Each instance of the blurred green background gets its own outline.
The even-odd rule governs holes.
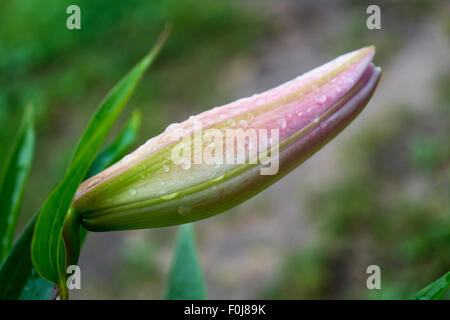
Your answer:
[[[22,227],[61,178],[79,136],[104,95],[149,49],[167,21],[173,22],[173,32],[156,63],[145,76],[121,119],[122,124],[134,108],[143,112],[143,124],[138,144],[159,133],[170,123],[182,121],[190,115],[278,85],[339,55],[370,44],[377,45],[376,64],[383,66],[384,73],[377,91],[366,109],[347,130],[286,178],[254,198],[226,213],[195,223],[200,259],[204,268],[210,298],[227,299],[406,298],[450,269],[450,44],[450,7],[447,1],[370,1],[381,6],[382,30],[366,29],[366,1],[278,1],[260,0],[238,1],[205,1],[183,0],[148,1],[2,0],[0,4],[0,166],[16,132],[25,104],[33,101],[37,110],[37,144],[34,164],[26,189],[19,223]],[[82,290],[71,293],[72,298],[91,298],[136,299],[161,298],[170,264],[176,227],[162,229],[90,234],[81,256]],[[381,290],[368,290],[366,269],[371,263],[381,267]],[[72,3],[81,7],[81,30],[68,30],[66,9]]]

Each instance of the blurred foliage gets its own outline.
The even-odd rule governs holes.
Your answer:
[[[368,130],[366,134],[349,147],[347,159],[343,160],[345,173],[343,179],[336,184],[327,186],[311,194],[309,206],[319,229],[319,240],[314,242],[310,247],[287,258],[280,276],[268,291],[267,298],[351,298],[406,299],[450,269],[450,234],[450,143],[448,136],[450,129],[450,119],[446,116],[450,102],[447,86],[443,85],[437,94],[436,106],[425,114],[400,113],[389,124]],[[366,267],[374,263],[381,267],[381,290],[369,291],[366,287]],[[448,81],[446,75],[441,82]],[[394,108],[401,109],[401,105]]]
[[[440,7],[440,1],[416,0],[401,1],[397,0],[375,1],[368,2],[364,0],[348,0],[344,2],[346,8],[345,13],[345,17],[338,26],[337,30],[338,36],[334,35],[329,39],[332,44],[336,54],[353,50],[361,46],[361,39],[364,39],[366,45],[373,44],[377,47],[376,61],[381,64],[387,60],[392,52],[399,48],[403,42],[410,37],[415,35],[414,31],[419,20],[426,18],[431,14],[439,13]],[[370,30],[367,28],[361,28],[361,24],[365,24],[368,14],[363,15],[360,13],[365,12],[369,4],[379,6],[381,11],[381,30]]]
[[[207,297],[203,271],[199,261],[194,234],[194,229],[192,224],[186,224],[179,227],[173,259],[166,286],[165,299],[172,300],[203,300]]]

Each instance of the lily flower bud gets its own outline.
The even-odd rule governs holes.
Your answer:
[[[83,226],[92,231],[107,231],[159,227],[181,224],[205,218],[222,212],[241,203],[271,185],[299,165],[334,137],[355,118],[368,102],[376,87],[382,71],[371,63],[375,51],[374,47],[366,47],[339,57],[311,71],[268,91],[198,114],[179,124],[172,124],[161,134],[153,138],[115,164],[80,185],[72,206],[81,217]]]

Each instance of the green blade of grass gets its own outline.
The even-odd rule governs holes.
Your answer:
[[[10,250],[13,238],[17,219],[19,212],[22,196],[25,184],[32,162],[34,147],[35,136],[34,132],[33,109],[31,105],[25,109],[22,122],[17,137],[4,166],[2,175],[0,179],[0,263],[4,260]]]
[[[114,141],[98,154],[91,166],[85,178],[90,178],[101,171],[105,168],[121,159],[122,157],[126,155],[129,149],[136,139],[140,127],[141,119],[141,113],[137,110],[133,112],[133,113],[130,119],[115,141]]]
[[[32,265],[30,253],[31,247],[31,240],[33,235],[37,214],[35,214],[11,249],[9,254],[5,260],[0,266],[0,300],[13,300],[17,299],[36,300],[40,299],[45,300],[49,299],[53,287],[53,283],[39,276]],[[96,157],[91,166],[85,179],[101,171],[111,165],[119,159],[126,155],[129,149],[136,139],[140,124],[141,117],[139,112],[134,112],[132,116],[118,137],[102,151]]]
[[[0,300],[33,299],[49,299],[53,284],[49,281],[38,276],[34,270],[31,260],[30,251],[30,247],[37,215],[37,213],[32,219],[14,244],[9,254],[0,267]]]
[[[206,298],[205,286],[201,267],[197,255],[192,226],[190,224],[186,224],[179,227],[174,258],[173,259],[172,266],[169,275],[168,283],[166,291],[166,299],[173,300],[201,300]]]
[[[62,299],[68,298],[68,291],[66,286],[65,259],[65,249],[62,237],[65,218],[77,189],[83,178],[86,174],[96,154],[108,132],[131,95],[144,72],[156,57],[168,33],[164,32],[162,36],[148,55],[135,66],[108,94],[86,129],[77,147],[71,162],[62,181],[51,193],[43,205],[37,218],[31,246],[31,257],[36,270],[41,276],[57,284]]]
[[[450,286],[450,271],[444,275],[424,288],[414,295],[411,299],[418,300],[439,300],[446,292]]]

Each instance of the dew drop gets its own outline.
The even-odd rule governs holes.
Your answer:
[[[135,196],[137,192],[135,189],[129,189],[129,192],[131,196]]]
[[[259,106],[261,106],[265,104],[266,102],[264,98],[260,98],[256,101],[256,105]]]
[[[325,95],[321,95],[323,96],[320,96],[318,100],[320,103],[324,103],[327,99],[327,96]]]
[[[124,162],[129,162],[133,161],[136,157],[134,154],[129,154],[125,156],[122,160]]]
[[[179,126],[179,124],[177,123],[174,123],[170,124],[166,127],[165,132],[175,128]]]
[[[185,205],[181,205],[177,210],[179,214],[183,216],[187,215],[191,212],[191,208],[189,206]]]
[[[181,168],[184,170],[188,170],[191,166],[190,160],[188,159],[182,159],[181,162]]]
[[[261,164],[264,166],[268,165],[270,163],[271,159],[270,157],[262,157],[260,160]]]
[[[235,124],[234,120],[230,119],[229,120],[228,118],[227,123],[229,126],[233,126]]]
[[[282,129],[286,128],[287,124],[286,120],[283,118],[282,118],[278,120],[278,123]]]

